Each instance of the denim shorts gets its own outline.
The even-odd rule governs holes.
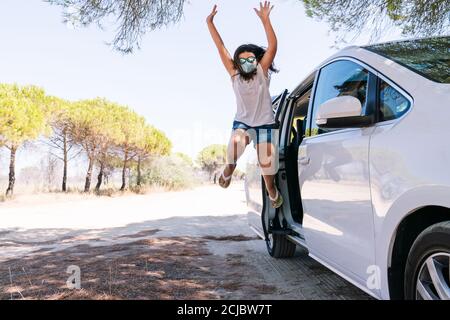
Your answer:
[[[254,147],[260,143],[272,143],[277,146],[278,144],[277,138],[278,138],[279,127],[278,123],[268,124],[257,126],[249,126],[241,121],[234,120],[232,128],[233,130],[238,129],[244,129],[248,133],[250,137],[253,142]]]

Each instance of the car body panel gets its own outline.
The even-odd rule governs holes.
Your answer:
[[[303,204],[303,226],[305,239],[310,253],[333,265],[354,279],[360,284],[365,285],[367,268],[375,264],[372,203],[371,202],[369,172],[369,147],[370,135],[374,128],[364,128],[362,129],[349,129],[318,135],[305,139],[299,149],[299,159],[305,155],[310,159],[309,165],[299,165],[299,180]]]
[[[411,96],[414,102],[410,111],[403,117],[397,120],[377,124],[371,138],[370,165],[371,189],[374,212],[374,220],[376,244],[377,262],[381,269],[382,297],[389,298],[387,273],[387,269],[390,265],[391,255],[397,227],[406,216],[420,208],[432,205],[439,205],[450,209],[450,171],[447,167],[450,162],[450,149],[445,145],[450,145],[450,128],[444,115],[450,111],[450,85],[436,84],[422,77],[423,81]],[[391,79],[397,83],[403,84],[404,80],[393,75]]]

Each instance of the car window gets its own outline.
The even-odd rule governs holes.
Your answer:
[[[312,110],[310,136],[332,131],[339,129],[328,128],[324,129],[318,127],[315,122],[316,116],[319,106],[330,99],[340,96],[352,96],[359,99],[364,109],[366,104],[369,72],[361,66],[351,61],[345,60],[340,60],[330,64],[321,69],[317,83],[315,93]]]
[[[291,133],[289,139],[289,144],[293,142],[299,132],[301,137],[305,135],[305,131],[306,117],[312,89],[310,88],[295,101],[293,107],[293,111],[291,127]]]
[[[272,98],[272,109],[273,113],[277,113],[276,112],[278,108],[280,103],[281,97],[283,94],[283,93],[276,96],[274,96],[270,97]]]
[[[410,106],[410,101],[405,97],[398,91],[386,82],[380,79],[380,90],[379,95],[380,107],[379,109],[380,113],[379,117],[380,121],[386,121],[395,119],[400,117],[407,112]]]
[[[285,104],[284,103],[288,94],[289,93],[287,89],[286,88],[284,92],[274,98],[272,96],[272,110],[273,112],[276,116],[277,117],[279,113],[281,104]]]

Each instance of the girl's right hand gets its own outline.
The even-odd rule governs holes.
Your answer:
[[[206,22],[209,23],[213,23],[214,16],[216,15],[217,11],[217,5],[214,5],[214,6],[211,13],[210,14],[206,19]]]
[[[274,6],[273,4],[271,7],[270,3],[271,5],[270,1],[264,1],[264,6],[260,1],[260,10],[257,10],[255,7],[254,9],[259,18],[264,22],[265,21],[269,20],[269,16]]]

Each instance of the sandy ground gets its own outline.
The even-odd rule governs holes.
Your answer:
[[[242,182],[234,182],[226,191],[216,186],[203,186],[192,190],[176,192],[158,192],[146,195],[131,195],[114,198],[76,195],[46,195],[19,197],[15,200],[0,204],[0,299],[243,299],[369,299],[366,294],[311,259],[299,247],[294,258],[283,260],[272,259],[267,253],[264,242],[255,236],[247,224],[245,198]],[[66,272],[70,265],[79,266],[81,273],[81,290],[69,290],[65,282],[69,276]]]

